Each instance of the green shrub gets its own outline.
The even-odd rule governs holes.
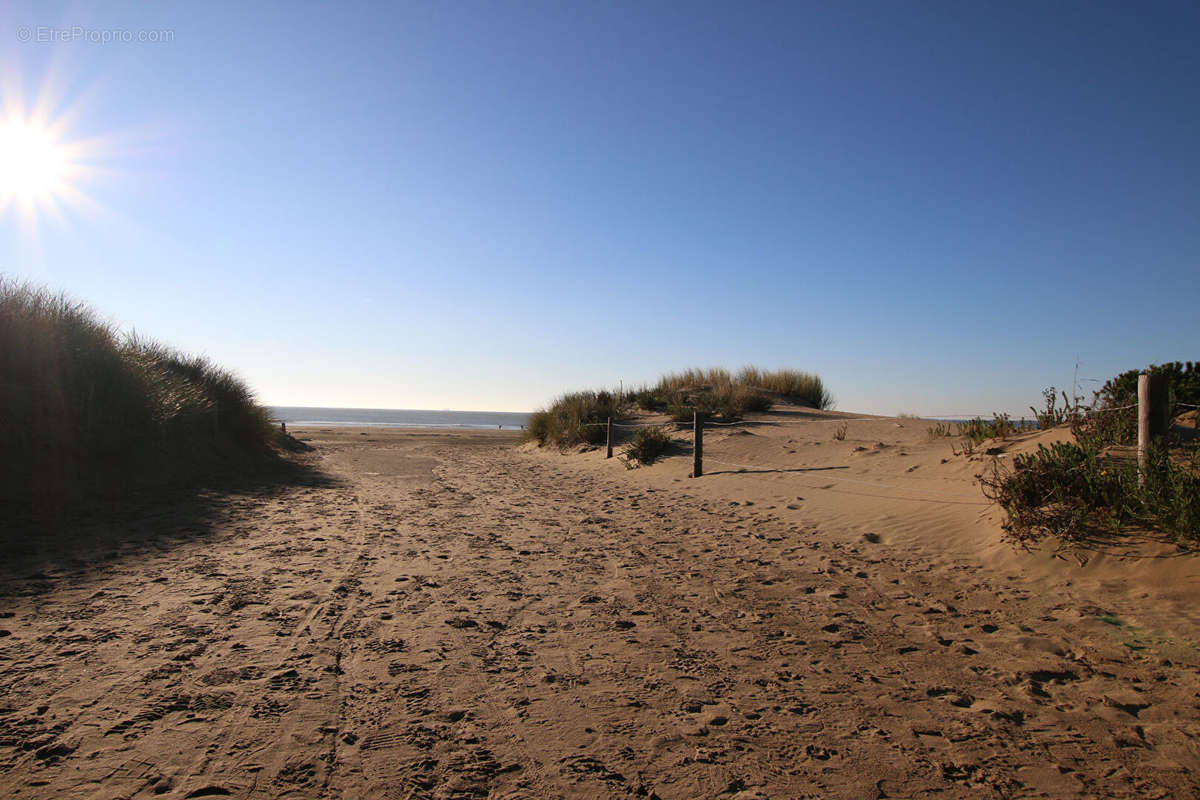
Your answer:
[[[631,440],[626,446],[623,456],[627,464],[634,462],[641,465],[647,465],[651,464],[667,451],[671,444],[671,439],[667,431],[660,427],[641,427],[636,430]]]
[[[1156,468],[1148,470],[1144,489],[1140,493],[1140,498],[1145,515],[1152,522],[1182,538],[1200,542],[1200,462],[1196,451],[1192,452],[1190,460],[1182,463],[1169,458],[1166,453],[1152,451],[1147,458],[1150,464],[1157,464]]]
[[[1093,405],[1094,412],[1076,415],[1071,421],[1076,438],[1102,444],[1133,445],[1137,439],[1137,387],[1140,370],[1129,370],[1110,380],[1095,394]],[[1166,375],[1170,415],[1174,416],[1186,408],[1180,404],[1200,405],[1200,362],[1171,362],[1161,365],[1150,365],[1148,372]]]
[[[1152,365],[1147,370],[1152,373],[1166,375],[1169,399],[1172,404],[1184,403],[1193,405],[1200,404],[1200,362],[1175,362]],[[1097,398],[1103,403],[1108,403],[1114,406],[1129,405],[1137,402],[1138,375],[1142,370],[1129,370],[1106,382],[1097,394]]]
[[[1041,445],[1035,453],[1016,456],[1008,469],[997,463],[980,480],[985,495],[1006,510],[1005,528],[1013,539],[1023,543],[1034,542],[1049,534],[1076,542],[1093,529],[1115,530],[1130,523],[1166,530],[1180,538],[1200,540],[1200,475],[1194,455],[1190,465],[1173,462],[1160,450],[1150,453],[1149,462],[1155,466],[1148,470],[1144,487],[1139,487],[1137,464],[1105,456],[1095,445],[1060,442],[1049,446]]]

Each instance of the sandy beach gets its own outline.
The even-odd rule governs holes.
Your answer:
[[[304,478],[236,494],[126,510],[121,522],[84,523],[71,534],[95,544],[30,543],[4,567],[0,591],[0,796],[8,798],[579,798],[1194,797],[1200,795],[1199,565],[1164,543],[1123,541],[1071,553],[1021,552],[1003,541],[999,515],[972,482],[990,459],[1033,446],[1038,434],[972,459],[952,455],[950,440],[931,440],[923,421],[794,410],[706,433],[706,476],[693,480],[685,431],[673,456],[637,470],[596,450],[563,454],[532,449],[512,433],[313,428],[294,431],[314,447]]]

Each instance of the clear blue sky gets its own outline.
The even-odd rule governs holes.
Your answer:
[[[1194,3],[789,2],[785,3],[429,2],[392,4],[157,2],[87,4],[12,2],[0,7],[0,51],[7,107],[16,93],[55,112],[70,140],[87,140],[86,205],[66,203],[31,226],[10,212],[0,222],[3,271],[67,290],[127,326],[233,367],[271,404],[529,410],[561,390],[639,382],[691,364],[793,366],[819,372],[847,411],[947,413],[1026,409],[1049,383],[1069,388],[1078,356],[1081,377],[1102,378],[1153,362],[1200,357],[1200,8]],[[37,26],[95,31],[171,31],[167,42],[37,41]]]

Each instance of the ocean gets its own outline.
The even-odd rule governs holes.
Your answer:
[[[445,410],[323,408],[319,407],[280,407],[268,406],[268,410],[274,420],[297,425],[379,426],[396,427],[495,429],[516,430],[524,428],[528,423],[529,414],[517,412],[457,411]]]

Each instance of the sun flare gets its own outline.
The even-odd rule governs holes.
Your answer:
[[[7,119],[0,121],[0,196],[7,202],[26,203],[49,200],[61,191],[64,182],[68,177],[70,163],[66,149],[56,141],[48,130],[23,120]]]

